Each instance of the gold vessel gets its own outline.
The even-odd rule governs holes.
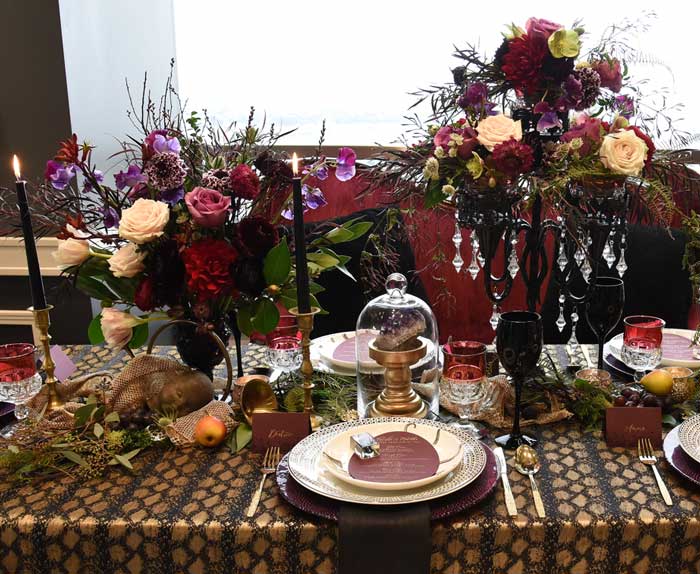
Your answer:
[[[276,412],[278,409],[278,403],[273,390],[269,383],[268,377],[258,375],[254,375],[248,380],[243,389],[241,395],[240,404],[241,410],[247,422],[252,425],[252,416],[256,413],[261,413]]]

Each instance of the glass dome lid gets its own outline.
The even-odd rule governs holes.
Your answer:
[[[421,418],[426,417],[431,412],[438,413],[438,387],[439,377],[438,328],[433,312],[423,300],[407,293],[407,280],[402,274],[394,273],[388,277],[385,284],[386,292],[370,301],[359,315],[356,331],[356,344],[358,395],[358,413],[361,417],[372,416],[403,416]]]

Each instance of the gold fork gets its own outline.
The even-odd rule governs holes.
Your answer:
[[[259,504],[266,479],[269,474],[275,472],[276,468],[280,461],[281,456],[279,447],[269,447],[266,451],[263,460],[261,471],[263,476],[257,489],[256,492],[251,501],[247,511],[247,517],[253,517]]]
[[[638,439],[638,450],[639,460],[646,465],[650,465],[654,473],[659,489],[666,504],[670,506],[673,504],[670,494],[656,467],[657,458],[654,454],[652,444],[648,438]]]

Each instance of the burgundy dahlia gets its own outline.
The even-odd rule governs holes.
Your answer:
[[[148,182],[150,186],[160,191],[166,191],[178,188],[183,185],[187,171],[184,162],[180,159],[178,155],[171,153],[161,153],[153,156],[146,164],[143,172],[148,178]]]
[[[514,179],[519,175],[527,172],[531,169],[534,162],[534,153],[532,148],[527,144],[518,141],[513,138],[494,147],[490,160],[491,165],[496,169],[510,178]]]
[[[502,57],[502,69],[505,76],[515,89],[521,92],[526,96],[532,96],[542,89],[542,65],[549,52],[546,40],[539,37],[533,37],[523,34],[522,36],[514,38],[508,42],[508,50]]]
[[[253,200],[260,194],[260,183],[257,174],[246,164],[238,164],[229,174],[231,190],[234,196],[239,198]]]
[[[276,229],[269,221],[262,217],[256,216],[251,216],[242,220],[238,223],[237,230],[238,237],[241,249],[254,257],[263,256],[280,240]]]

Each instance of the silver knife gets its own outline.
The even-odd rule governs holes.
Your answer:
[[[588,368],[592,368],[594,366],[588,349],[585,345],[580,345],[581,347],[582,354],[583,354],[586,361],[587,365]]]
[[[501,477],[504,490],[504,495],[507,511],[510,516],[516,516],[518,513],[516,504],[512,492],[508,477],[508,469],[504,453],[502,447],[498,447],[493,450],[498,463],[498,471]]]

